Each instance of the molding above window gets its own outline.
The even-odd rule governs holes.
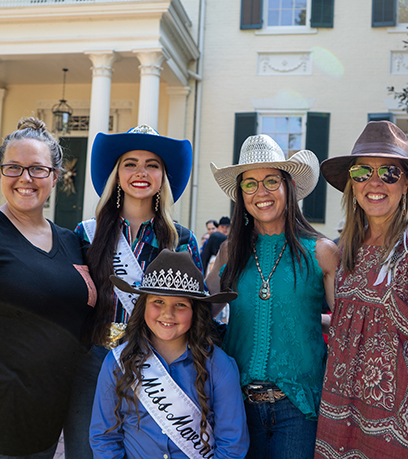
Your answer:
[[[312,61],[310,52],[271,53],[264,53],[258,52],[257,75],[295,75],[312,75]]]
[[[294,113],[298,113],[311,110],[314,104],[316,99],[305,99],[298,93],[289,90],[287,91],[282,91],[273,98],[251,98],[251,102],[254,110],[258,112],[277,111],[289,111]]]

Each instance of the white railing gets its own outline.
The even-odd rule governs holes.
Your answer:
[[[76,4],[81,3],[107,3],[120,2],[143,1],[141,0],[0,0],[0,7],[22,7],[42,5]]]

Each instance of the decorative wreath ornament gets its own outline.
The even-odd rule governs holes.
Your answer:
[[[64,167],[65,171],[62,176],[63,183],[62,186],[62,192],[64,192],[69,196],[72,192],[72,194],[76,194],[74,179],[75,178],[77,174],[75,166],[77,162],[78,158],[75,158],[71,161],[67,161]]]

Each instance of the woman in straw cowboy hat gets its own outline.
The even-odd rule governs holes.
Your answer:
[[[228,291],[210,295],[205,291],[202,273],[196,267],[187,252],[175,253],[164,249],[149,266],[140,286],[136,289],[121,279],[111,276],[112,280],[118,288],[128,293],[140,294],[126,331],[126,342],[113,350],[105,360],[98,382],[93,411],[90,435],[95,459],[104,459],[124,457],[135,459],[161,458],[220,459],[244,459],[249,445],[249,439],[236,362],[215,345],[218,336],[211,318],[211,303],[225,302],[236,298],[236,293]]]
[[[228,241],[221,248],[213,269],[207,279],[210,291],[214,292],[230,287],[239,294],[238,299],[230,302],[230,319],[224,344],[227,353],[236,359],[241,375],[241,385],[244,392],[251,442],[248,458],[292,458],[307,459],[313,457],[318,409],[325,363],[326,350],[321,327],[321,313],[324,294],[330,305],[333,301],[334,276],[338,258],[336,245],[316,232],[301,214],[298,202],[312,192],[317,183],[320,163],[311,151],[300,151],[286,161],[283,151],[268,135],[250,136],[242,146],[238,165],[218,169],[212,164],[215,179],[226,194],[236,202]],[[212,313],[219,313],[216,305]]]
[[[92,457],[87,435],[94,392],[98,373],[104,357],[122,334],[132,311],[135,298],[115,289],[109,280],[111,274],[119,275],[131,284],[139,284],[148,265],[163,248],[180,251],[188,251],[199,269],[201,264],[196,238],[191,231],[173,222],[170,212],[172,204],[179,199],[189,180],[192,162],[192,149],[189,140],[178,140],[162,136],[149,126],[142,125],[120,134],[97,134],[92,147],[91,168],[92,180],[96,191],[101,197],[96,210],[96,219],[82,222],[76,230],[83,239],[92,242],[87,255],[88,266],[98,290],[98,300],[92,320],[86,330],[93,346],[89,355],[85,356],[83,364],[79,371],[77,389],[73,396],[73,405],[65,433],[67,459],[78,459]]]
[[[404,133],[389,121],[369,122],[356,142],[350,155],[328,159],[321,164],[322,175],[331,185],[342,192],[346,219],[340,242],[342,253],[335,286],[335,303],[328,343],[328,358],[320,411],[316,447],[316,458],[341,458],[400,459],[408,457],[408,283],[407,272],[408,262],[407,237],[408,218],[406,210],[408,159],[408,141]]]

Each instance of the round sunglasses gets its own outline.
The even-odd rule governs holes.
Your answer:
[[[349,169],[349,173],[352,180],[358,183],[362,183],[365,182],[371,178],[375,170],[376,170],[380,179],[386,184],[394,184],[398,182],[404,172],[398,167],[393,165],[386,165],[376,168],[366,165],[354,165]]]
[[[259,183],[263,182],[262,183],[266,190],[270,191],[274,191],[279,188],[281,183],[284,178],[278,175],[268,175],[262,180],[258,180],[251,178],[246,179],[240,182],[240,186],[243,192],[247,194],[253,194],[257,191],[259,187]]]

